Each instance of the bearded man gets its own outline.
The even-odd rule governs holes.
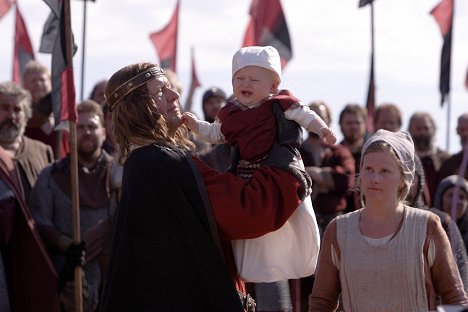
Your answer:
[[[465,163],[465,167],[463,169],[462,167],[464,155],[468,147],[468,112],[463,112],[458,118],[456,131],[459,137],[462,150],[450,156],[442,165],[439,171],[438,176],[438,183],[446,177],[450,175],[461,175],[463,171],[465,180],[468,180],[468,164]]]
[[[122,167],[115,164],[113,158],[102,149],[106,136],[104,125],[104,118],[101,106],[92,100],[81,102],[77,107],[78,116],[76,126],[77,139],[80,224],[82,242],[78,243],[73,241],[72,216],[72,192],[70,174],[70,156],[66,157],[45,168],[40,175],[30,197],[29,204],[39,232],[45,244],[58,275],[58,285],[60,296],[60,303],[64,312],[75,311],[74,300],[73,270],[76,265],[82,265],[84,274],[83,312],[95,312],[98,307],[102,282],[107,270],[107,256],[111,238],[112,228],[112,220],[118,205],[122,174]],[[84,265],[80,259],[86,248],[86,261]]]
[[[24,201],[27,201],[31,190],[35,183],[40,172],[45,166],[53,161],[53,153],[51,147],[39,141],[28,138],[24,134],[27,122],[32,117],[31,96],[29,92],[13,82],[0,83],[0,145],[7,153],[13,161],[17,176],[19,177],[19,184],[21,193]]]
[[[427,189],[428,194],[424,194],[424,201],[427,206],[432,207],[431,203],[434,198],[437,186],[437,176],[443,162],[449,158],[449,154],[435,145],[434,142],[436,127],[435,122],[431,116],[431,115],[425,112],[416,112],[411,117],[409,121],[408,131],[413,139],[415,150],[421,161],[424,170]]]

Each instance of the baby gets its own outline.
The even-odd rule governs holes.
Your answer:
[[[287,90],[277,91],[281,80],[281,66],[279,54],[276,49],[270,46],[263,47],[255,46],[243,48],[236,52],[232,61],[232,80],[234,99],[228,102],[219,112],[216,120],[212,124],[198,120],[194,114],[184,113],[184,124],[197,135],[197,139],[215,143],[227,142],[237,148],[239,160],[234,158],[232,168],[238,176],[248,179],[255,170],[261,166],[268,153],[278,156],[278,152],[295,155],[291,163],[287,157],[276,157],[278,167],[286,168],[301,181],[304,186],[298,193],[302,200],[298,208],[283,226],[278,230],[254,239],[232,241],[233,251],[239,275],[243,280],[250,282],[275,282],[282,283],[288,280],[308,276],[314,273],[320,244],[319,233],[310,197],[310,178],[305,171],[297,149],[302,142],[302,127],[317,134],[328,144],[333,144],[337,141],[334,133],[317,114],[304,105]],[[278,133],[287,134],[287,142],[276,142]]]
[[[258,168],[268,152],[274,145],[277,131],[276,120],[273,111],[273,105],[278,102],[286,119],[295,121],[309,132],[315,132],[326,144],[334,144],[336,140],[335,134],[316,113],[303,104],[287,90],[278,90],[281,79],[281,65],[279,53],[273,46],[252,46],[242,48],[235,53],[232,60],[232,82],[234,99],[230,101],[221,109],[215,122],[211,123],[201,121],[193,114],[189,112],[184,113],[183,118],[184,124],[197,135],[197,139],[215,144],[229,143],[233,146],[237,146],[240,154],[240,161],[236,168]],[[302,138],[298,138],[298,142],[302,142]]]

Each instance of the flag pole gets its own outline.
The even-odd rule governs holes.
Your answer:
[[[373,1],[370,2],[371,20],[371,42],[372,60],[373,60],[375,44],[374,27],[374,8]]]
[[[447,120],[446,141],[446,151],[448,152],[450,148],[450,131],[451,109],[451,104],[450,87],[446,96],[447,102]],[[453,0],[452,6],[451,17],[450,38],[450,54],[453,53],[452,52],[452,48],[453,44],[452,41],[453,37],[454,21],[455,4],[455,0]],[[451,68],[451,64],[452,60],[451,55],[449,56],[449,68]],[[450,69],[449,71],[449,88],[450,86]]]
[[[373,117],[375,105],[375,69],[374,65],[375,49],[375,41],[374,18],[374,6],[373,4],[374,0],[361,0],[359,4],[360,8],[370,4],[370,18],[371,44],[370,67],[369,83],[367,93],[366,105],[367,111],[367,123],[366,128],[368,133],[372,133],[374,129],[373,128]]]
[[[73,239],[76,243],[81,241],[80,228],[79,199],[78,194],[79,194],[78,187],[78,166],[77,153],[76,130],[76,125],[75,121],[71,120],[69,121],[70,135],[69,139],[70,143],[70,158],[72,207]],[[73,43],[71,27],[71,15],[70,0],[63,0],[64,9],[66,48],[66,67],[71,68],[73,67]],[[82,291],[82,270],[81,266],[76,266],[74,273],[75,299],[75,312],[83,312]]]
[[[446,150],[448,153],[450,146],[450,128],[451,110],[451,100],[450,93],[448,93],[445,98],[446,98],[447,111],[446,122]]]
[[[368,130],[374,131],[373,124],[374,121],[373,118],[376,103],[375,98],[376,100],[375,91],[375,63],[374,65],[375,57],[375,39],[374,16],[374,1],[372,0],[370,1],[371,23],[371,79],[370,83],[372,84],[369,88],[369,96],[367,106],[369,116],[368,117]],[[372,105],[369,105],[369,101],[372,102]]]
[[[446,134],[446,151],[448,152],[450,148],[450,130],[451,110],[451,106],[450,85],[450,79],[451,57],[452,49],[453,43],[452,45],[453,31],[454,12],[455,8],[455,0],[453,0],[452,6],[451,23],[449,35],[449,40],[450,50],[449,61],[448,69],[449,67],[448,76],[448,91],[445,97],[447,105],[447,117],[446,123],[447,121]]]
[[[86,41],[87,11],[87,4],[88,0],[84,0],[83,17],[83,28],[82,33],[83,31],[82,40],[82,46],[81,71],[81,75],[80,94],[80,101],[84,101],[84,83],[85,63],[85,47]]]
[[[196,88],[200,86],[196,76],[194,58],[194,49],[195,48],[191,47],[191,78],[189,92],[186,99],[184,107],[184,111],[189,112],[192,110],[193,100],[193,96]]]
[[[450,90],[451,62],[453,30],[454,11],[455,5],[455,0],[441,0],[430,12],[439,26],[443,39],[441,55],[440,68],[439,88],[441,95],[441,107],[447,102],[447,117],[446,140],[446,149],[449,150],[450,144],[450,121],[451,109]]]

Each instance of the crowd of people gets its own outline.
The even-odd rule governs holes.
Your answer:
[[[81,241],[73,241],[71,169],[67,131],[55,131],[52,108],[50,71],[33,60],[27,66],[20,85],[10,82],[0,82],[0,311],[75,311],[74,270],[79,265],[82,269],[83,311],[256,311],[262,312],[342,311],[435,311],[438,304],[468,306],[468,112],[458,116],[456,129],[461,145],[461,151],[453,155],[434,144],[437,125],[432,115],[416,111],[409,119],[408,129],[401,129],[403,117],[398,105],[387,102],[377,106],[373,116],[374,132],[367,132],[367,110],[358,103],[343,104],[338,123],[343,139],[338,144],[331,126],[331,109],[324,101],[315,101],[306,105],[289,90],[280,89],[281,67],[277,51],[270,47],[246,47],[233,54],[232,97],[218,87],[207,88],[201,100],[203,117],[191,113],[193,89],[185,107],[179,103],[181,90],[175,75],[152,63],[135,63],[117,70],[112,76],[97,82],[88,99],[77,105],[76,137]],[[254,240],[280,230],[305,200],[312,200],[316,251],[311,275],[269,282],[249,282],[240,277],[232,242],[238,240]]]

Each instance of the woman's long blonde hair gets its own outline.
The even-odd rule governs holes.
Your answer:
[[[130,152],[130,146],[135,145],[139,146],[154,143],[170,147],[177,147],[186,150],[194,150],[194,144],[189,140],[186,126],[180,126],[176,131],[174,135],[171,135],[165,118],[159,111],[156,104],[152,98],[145,83],[125,96],[117,103],[113,109],[112,117],[114,126],[113,133],[113,137],[119,153],[119,161],[123,162]],[[106,97],[109,98],[112,93],[123,84],[140,73],[152,67],[159,67],[155,64],[147,62],[142,62],[124,67],[112,75],[107,84],[106,91]]]

